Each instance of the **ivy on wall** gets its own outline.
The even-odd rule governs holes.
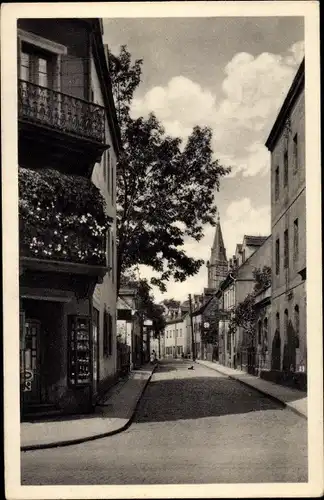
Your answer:
[[[246,296],[244,300],[237,305],[233,313],[229,323],[229,332],[234,333],[239,326],[244,330],[245,340],[247,346],[255,344],[256,330],[256,325],[259,314],[255,307],[255,299],[256,295],[263,291],[271,285],[271,268],[264,265],[262,269],[258,268],[253,270],[253,276],[255,280],[255,284],[252,292]]]
[[[66,261],[96,265],[105,265],[106,261],[105,246],[106,232],[112,220],[106,213],[105,201],[99,190],[90,180],[80,176],[67,175],[51,169],[36,170],[19,168],[19,219],[20,251],[23,256]]]

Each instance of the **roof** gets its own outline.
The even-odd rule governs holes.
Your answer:
[[[256,236],[244,235],[244,238],[246,245],[251,246],[260,246],[267,240],[269,236]]]
[[[212,300],[216,297],[216,296],[215,292],[213,295],[208,296],[208,300],[204,303],[197,309],[194,312],[193,310],[192,316],[197,316],[203,313]]]
[[[269,151],[273,151],[278,138],[284,127],[288,116],[292,109],[298,97],[304,89],[305,81],[305,58],[304,58],[297,72],[290,88],[280,110],[266,142],[265,144]]]
[[[106,56],[107,47],[103,42],[103,35],[102,31],[103,27],[101,20],[97,18],[93,18],[90,22],[92,26],[93,33],[92,44],[93,55],[97,73],[100,83],[108,120],[111,136],[117,156],[118,156],[122,148],[121,136],[112,89],[112,84],[108,67],[108,64]]]
[[[214,261],[214,260],[219,261],[227,262],[226,251],[224,244],[221,227],[219,219],[218,220],[216,224],[216,225],[214,238],[212,248],[212,255],[211,260]],[[215,262],[211,262],[212,265]]]
[[[180,323],[182,323],[183,319],[184,319],[185,315],[182,316],[177,318],[178,319],[168,320],[167,318],[166,323],[166,325],[170,325]]]

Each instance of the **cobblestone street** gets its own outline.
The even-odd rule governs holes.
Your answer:
[[[206,367],[196,364],[194,370],[188,370],[190,364],[181,361],[163,362],[155,372],[140,402],[132,424],[126,431],[113,436],[77,445],[53,449],[25,452],[21,454],[22,485],[96,484],[222,483],[249,482],[307,482],[307,421],[255,391]]]

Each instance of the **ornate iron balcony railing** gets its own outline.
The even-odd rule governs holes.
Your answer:
[[[101,106],[48,88],[42,87],[26,81],[19,80],[18,91],[18,108],[19,118],[25,120],[48,126],[61,131],[74,134],[103,143],[105,142],[105,109]]]

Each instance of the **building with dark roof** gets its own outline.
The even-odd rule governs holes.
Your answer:
[[[271,217],[272,239],[272,260],[273,264],[272,273],[272,340],[271,344],[272,356],[272,369],[288,372],[305,372],[307,365],[306,317],[306,203],[305,182],[305,61],[303,60],[292,83],[267,140],[266,145],[271,154]]]

